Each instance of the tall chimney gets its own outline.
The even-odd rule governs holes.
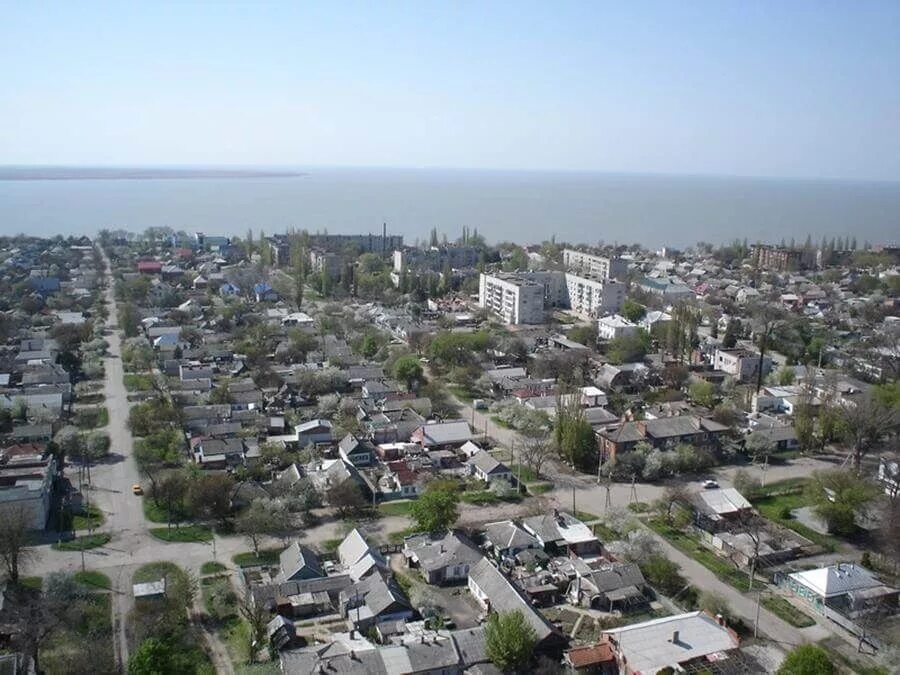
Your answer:
[[[678,630],[674,630],[672,636],[671,642],[674,644],[679,644],[680,640],[680,634]]]

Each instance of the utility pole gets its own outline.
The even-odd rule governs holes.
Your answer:
[[[572,487],[572,503],[573,517],[577,517],[576,512],[577,514],[576,505],[576,489],[574,485]]]
[[[754,626],[754,638],[758,637],[759,618],[760,612],[761,595],[762,591],[760,589],[757,593],[757,602],[755,619]]]
[[[632,475],[631,487],[631,491],[630,495],[631,503],[637,503],[638,499],[636,489],[636,475],[634,472]]]

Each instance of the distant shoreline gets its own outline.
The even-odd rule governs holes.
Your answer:
[[[307,176],[306,172],[281,170],[223,169],[172,169],[140,168],[20,167],[0,167],[0,181],[55,181],[78,180],[179,180],[204,179],[292,178]]]

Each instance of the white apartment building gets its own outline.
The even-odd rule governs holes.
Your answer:
[[[544,309],[551,307],[568,308],[585,316],[596,316],[619,312],[625,299],[625,285],[612,280],[590,279],[573,274],[554,271],[532,271],[497,275],[482,274],[480,280],[479,305],[492,311],[508,323],[542,323],[544,319]],[[540,288],[541,304],[537,307],[532,298],[538,295],[532,287]],[[513,320],[509,317],[528,317]]]
[[[571,273],[565,273],[567,300],[563,305],[581,314],[588,316],[597,316],[619,312],[625,300],[625,284],[616,281],[585,278]]]
[[[625,279],[627,272],[627,262],[620,258],[609,258],[571,249],[563,249],[563,262],[567,269],[603,279]]]
[[[528,278],[524,275],[495,275],[481,274],[479,284],[479,306],[491,311],[508,324],[534,324],[543,323],[545,316],[545,288],[543,284]]]
[[[640,327],[617,314],[598,319],[598,338],[602,340],[609,340],[637,333]]]

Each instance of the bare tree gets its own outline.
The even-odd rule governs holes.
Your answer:
[[[34,558],[34,552],[28,548],[29,514],[25,507],[21,505],[11,504],[0,509],[0,560],[3,564],[8,578],[12,583],[18,583],[22,566]]]
[[[779,306],[766,302],[759,302],[750,307],[750,313],[753,318],[754,331],[756,335],[760,359],[755,390],[758,395],[761,388],[764,374],[764,360],[771,336],[778,326],[784,321],[785,313]]]
[[[870,394],[859,401],[844,407],[842,417],[845,426],[847,443],[852,454],[854,468],[858,474],[861,470],[861,462],[864,455],[880,444],[883,439],[895,434],[900,426],[900,409],[886,405]]]
[[[266,637],[267,624],[270,618],[270,613],[263,603],[259,603],[255,602],[249,590],[248,590],[239,604],[238,609],[241,615],[247,622],[250,628],[248,636],[248,646],[249,662],[253,664],[256,655]]]
[[[752,509],[743,509],[738,511],[732,522],[731,530],[732,534],[746,534],[750,541],[750,551],[745,553],[749,559],[749,589],[752,590],[754,577],[759,558],[759,553],[766,524],[765,519]],[[732,559],[736,567],[740,566]]]
[[[555,451],[551,438],[546,434],[532,436],[524,436],[518,450],[522,463],[539,476],[544,465],[548,461]]]
[[[674,507],[679,506],[686,509],[690,509],[690,494],[685,486],[681,485],[674,485],[666,488],[657,503],[657,511],[666,518],[667,523],[671,524],[673,520]]]

